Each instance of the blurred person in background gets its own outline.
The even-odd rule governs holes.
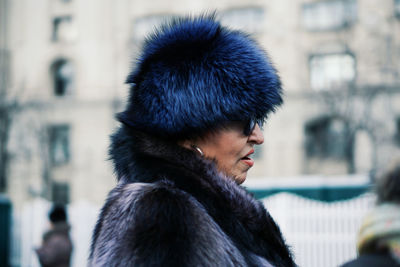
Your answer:
[[[260,127],[269,113],[282,103],[280,79],[265,52],[247,34],[225,28],[212,16],[176,19],[160,28],[147,39],[137,63],[127,80],[131,90],[126,110],[117,116],[122,126],[113,134],[110,151],[119,183],[110,193],[101,213],[93,235],[89,266],[295,266],[292,257],[279,229],[261,202],[257,201],[241,186],[254,162],[251,156],[254,152],[254,146],[262,144],[264,140]]]
[[[379,180],[376,188],[378,200],[377,206],[364,218],[358,237],[357,246],[359,257],[352,261],[342,266],[345,267],[357,267],[380,266],[385,267],[400,266],[400,162],[393,167]]]
[[[72,243],[69,235],[70,227],[67,221],[67,216],[66,211],[64,206],[60,205],[55,205],[49,213],[49,217],[51,229],[44,234],[42,243],[41,247],[36,250],[40,263],[42,267],[70,267],[70,262],[72,250]]]

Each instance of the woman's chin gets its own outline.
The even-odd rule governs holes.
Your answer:
[[[244,173],[238,176],[234,176],[234,178],[235,182],[239,185],[243,183],[246,179],[247,175],[247,172]]]
[[[237,168],[229,171],[223,170],[221,171],[225,177],[229,179],[234,180],[236,184],[240,185],[241,184],[245,181],[247,177],[247,173],[249,169],[250,168],[241,166],[241,168]]]

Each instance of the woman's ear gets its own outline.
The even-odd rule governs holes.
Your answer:
[[[204,154],[202,150],[197,146],[195,141],[191,140],[183,140],[185,141],[178,142],[178,146],[179,145],[193,151],[197,152],[200,156],[204,156]]]

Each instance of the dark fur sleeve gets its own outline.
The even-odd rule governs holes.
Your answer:
[[[162,183],[156,184],[128,184],[122,187],[109,198],[106,204],[107,208],[102,214],[98,224],[97,236],[94,240],[89,265],[94,266],[228,266],[245,266],[245,260],[229,238],[225,235],[204,209],[194,198],[183,192]]]

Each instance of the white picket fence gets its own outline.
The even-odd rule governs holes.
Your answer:
[[[280,193],[264,199],[263,202],[272,216],[278,224],[288,244],[291,246],[296,262],[299,266],[312,267],[334,267],[342,265],[345,262],[356,257],[356,239],[362,219],[369,210],[373,207],[375,200],[375,196],[369,192],[353,199],[329,203],[307,199],[293,194],[284,193]]]
[[[359,226],[362,218],[368,210],[372,207],[375,200],[374,196],[370,194],[365,194],[350,200],[331,203],[327,203],[306,199],[292,194],[280,193],[262,200],[273,217],[279,225],[287,241],[291,246],[298,264],[306,267],[337,266],[350,259],[356,257],[355,242]],[[48,201],[37,199],[27,204],[20,214],[14,214],[13,225],[12,255],[11,260],[12,266],[33,267],[39,267],[34,248],[40,245],[42,235],[48,226],[47,215],[51,205]],[[69,220],[72,226],[71,235],[74,245],[72,266],[77,267],[86,266],[92,231],[100,208],[86,202],[77,202],[68,207]]]

